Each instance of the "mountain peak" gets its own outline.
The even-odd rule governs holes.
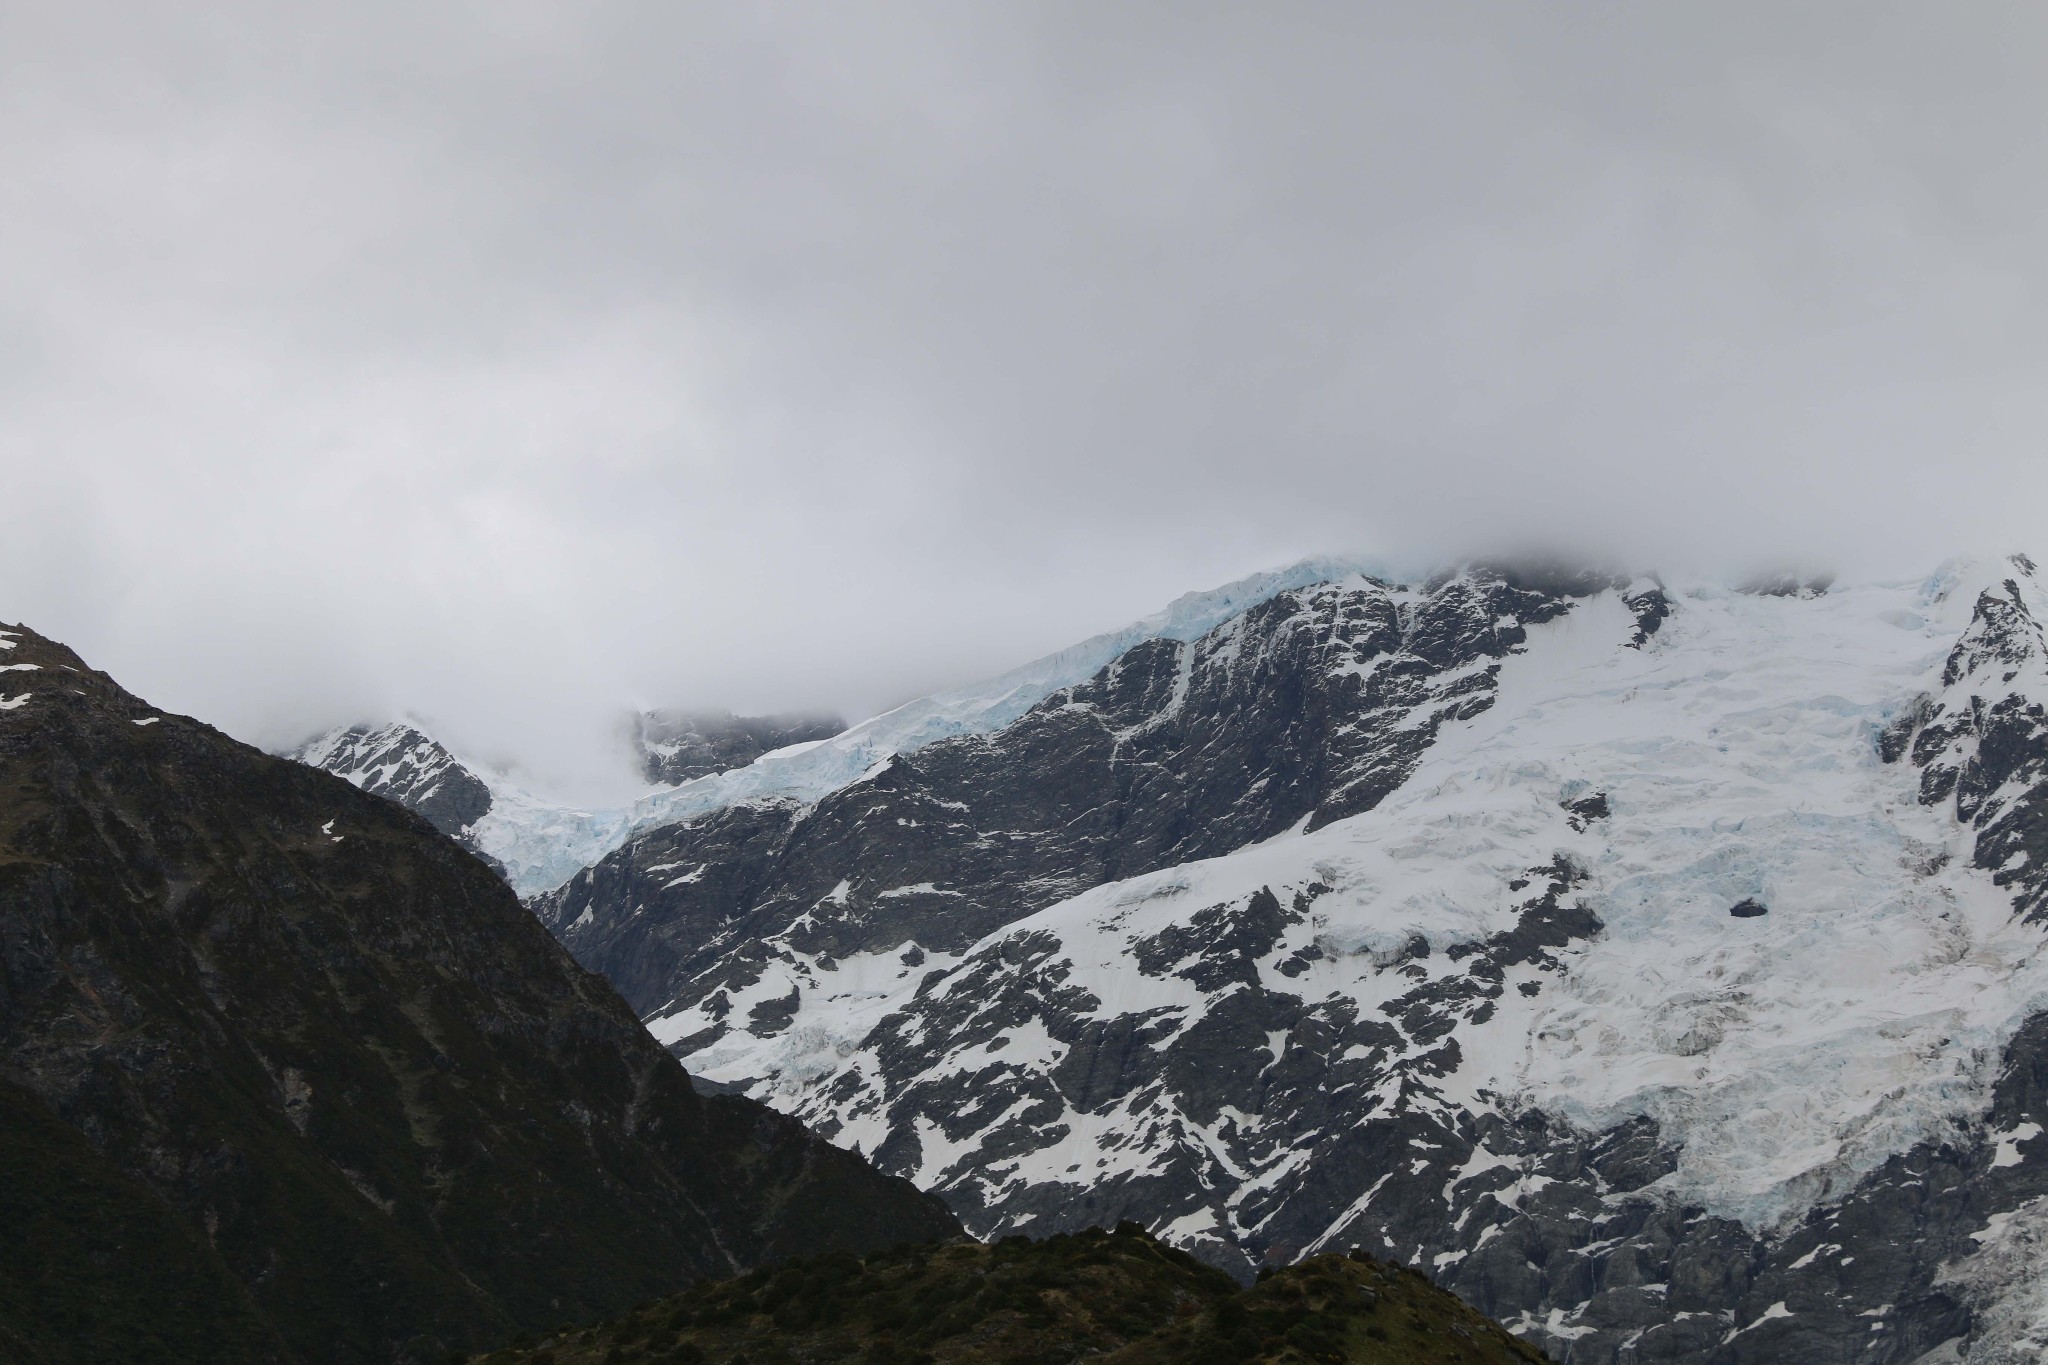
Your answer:
[[[64,648],[22,627],[0,630],[8,706],[0,714],[0,1133],[9,1221],[34,1219],[34,1256],[87,1277],[60,1298],[115,1306],[72,1321],[53,1316],[58,1298],[6,1309],[0,1348],[29,1358],[384,1359],[419,1357],[580,1313],[608,1312],[686,1281],[833,1243],[861,1249],[950,1233],[957,1225],[934,1202],[746,1098],[702,1098],[609,986],[574,964],[498,878],[418,816],[324,773],[248,749],[205,725],[156,711]],[[81,1187],[123,1224],[70,1219]]]

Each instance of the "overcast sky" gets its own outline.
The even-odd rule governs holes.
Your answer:
[[[2048,543],[2048,9],[2014,4],[818,4],[0,4],[0,613],[68,641],[150,698],[269,744],[339,719],[416,709],[480,751],[593,787],[595,741],[625,704],[872,709],[998,670],[1242,573],[1325,549],[1446,556],[1535,541],[1655,563],[1801,558],[1870,573],[1918,573],[1952,550]]]

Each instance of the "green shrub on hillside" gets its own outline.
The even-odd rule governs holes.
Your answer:
[[[1015,1236],[990,1246],[964,1243],[899,1248],[864,1259],[842,1252],[696,1287],[610,1323],[559,1334],[548,1342],[476,1358],[481,1365],[610,1365],[1067,1365],[1086,1356],[1113,1365],[1404,1365],[1435,1361],[1465,1365],[1526,1365],[1546,1358],[1414,1271],[1360,1254],[1323,1256],[1261,1277],[1249,1290],[1127,1223],[1112,1234],[1097,1230],[1034,1241]]]

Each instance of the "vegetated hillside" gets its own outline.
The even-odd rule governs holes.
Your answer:
[[[482,1356],[478,1365],[943,1365],[1052,1365],[1084,1359],[1117,1365],[1241,1365],[1257,1360],[1310,1365],[1419,1365],[1423,1362],[1540,1362],[1547,1358],[1411,1270],[1361,1254],[1320,1256],[1264,1277],[1250,1290],[1126,1223],[1113,1234],[1098,1229],[1046,1239],[904,1247],[864,1259],[843,1253],[797,1261],[659,1300],[605,1325],[565,1330],[544,1340]]]
[[[436,1358],[569,1316],[598,1316],[687,1282],[822,1248],[866,1249],[957,1232],[943,1206],[753,1101],[702,1097],[605,982],[575,965],[491,871],[416,815],[326,774],[252,750],[195,721],[158,712],[61,647],[19,627],[0,630],[0,1315],[0,1355],[12,1362],[386,1362]]]

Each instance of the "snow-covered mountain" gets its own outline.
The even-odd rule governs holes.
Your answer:
[[[605,857],[534,905],[584,962],[606,973],[694,1070],[747,1089],[946,1195],[976,1232],[1039,1231],[1133,1217],[1220,1263],[1247,1266],[1347,1243],[1401,1255],[1569,1361],[2035,1361],[2048,1341],[2048,1005],[2048,595],[2026,559],[1950,566],[1925,583],[1831,586],[1809,578],[1726,587],[1594,573],[1473,568],[1417,582],[1321,563],[1036,667],[1000,701],[985,687],[642,801]]]
[[[909,754],[940,740],[1001,730],[1059,688],[1083,681],[1136,645],[1155,639],[1188,641],[1277,594],[1359,569],[1353,561],[1321,558],[1253,576],[1211,591],[1186,594],[1161,612],[1039,659],[984,682],[933,694],[822,739],[794,740],[722,770],[664,785],[664,775],[681,776],[696,764],[670,765],[672,729],[681,713],[649,712],[635,726],[640,762],[657,785],[629,805],[612,808],[579,807],[549,800],[484,764],[458,759],[418,721],[339,728],[311,739],[288,754],[409,804],[412,793],[430,789],[411,775],[458,768],[489,790],[488,810],[456,836],[499,866],[517,893],[528,898],[553,890],[639,833],[754,800],[816,801],[853,783],[899,754]],[[778,739],[792,736],[792,723],[786,718]]]
[[[426,731],[423,722],[409,720],[342,727],[322,733],[287,752],[285,756],[335,773],[358,787],[411,808],[493,866],[522,895],[552,887],[617,846],[631,831],[627,811],[575,808],[536,795],[491,766],[462,758]]]
[[[475,830],[495,803],[489,783],[446,748],[411,723],[395,722],[379,726],[359,725],[337,728],[311,738],[285,755],[298,761],[337,774],[361,789],[388,798],[419,813],[441,831],[503,870],[502,865],[480,844]]]

